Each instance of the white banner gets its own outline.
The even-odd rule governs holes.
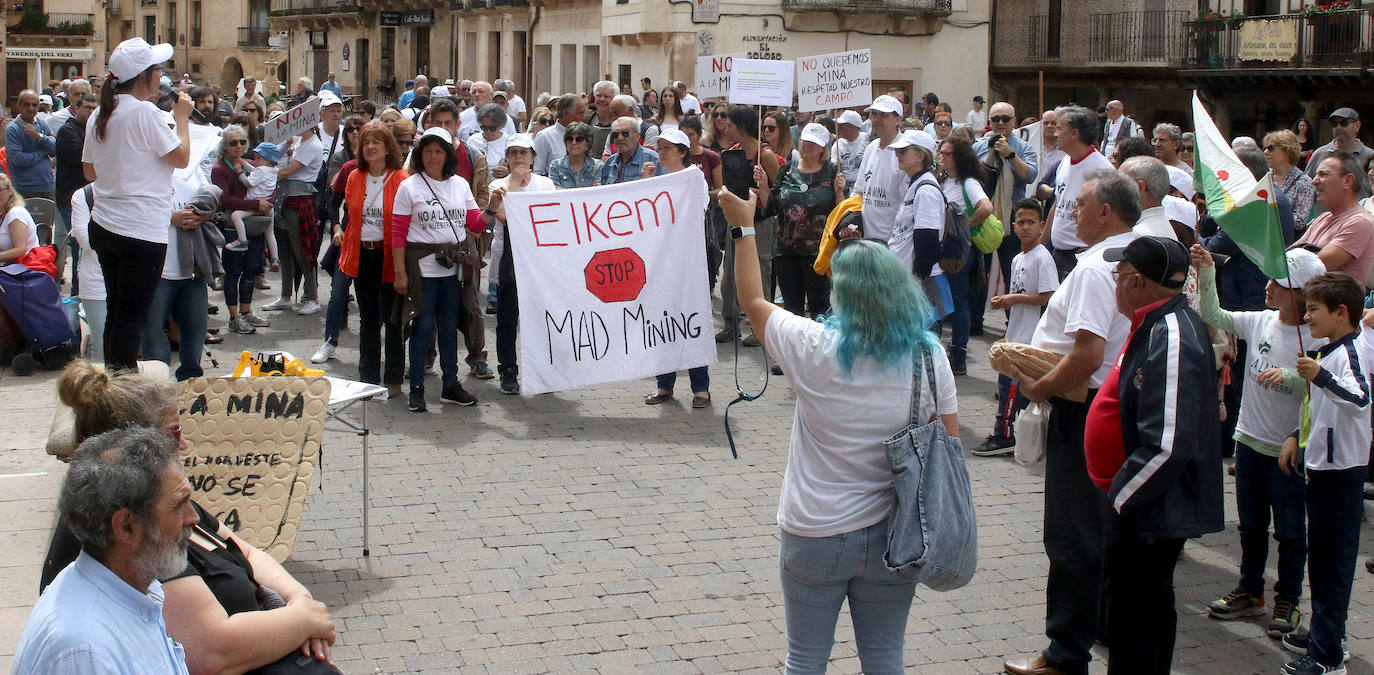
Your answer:
[[[697,81],[696,96],[701,99],[726,96],[729,91],[734,59],[744,57],[743,53],[736,54],[723,54],[697,57],[696,77]]]
[[[733,67],[729,85],[729,101],[733,104],[767,105],[788,107],[792,105],[792,98],[795,66],[793,61],[742,59],[733,60]]]
[[[320,121],[319,111],[320,99],[315,96],[270,120],[264,125],[263,140],[278,145],[287,139],[300,133],[305,130],[319,125]]]
[[[868,48],[852,51],[801,58],[797,60],[797,72],[798,110],[804,112],[861,106],[872,103],[871,55]]]
[[[663,176],[610,186],[537,193],[508,193],[505,204],[519,290],[522,392],[535,394],[645,377],[715,363],[716,356],[704,245],[704,214],[708,199],[703,173],[687,169]]]

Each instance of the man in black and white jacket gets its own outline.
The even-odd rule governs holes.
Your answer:
[[[1119,100],[1111,100],[1106,107],[1106,118],[1103,124],[1100,136],[1102,140],[1099,150],[1105,157],[1110,157],[1117,144],[1122,140],[1132,136],[1143,137],[1143,130],[1139,124],[1131,118],[1124,115],[1124,104]]]

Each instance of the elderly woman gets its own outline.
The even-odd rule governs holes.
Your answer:
[[[39,246],[39,241],[36,223],[25,207],[23,197],[15,190],[8,174],[0,173],[0,212],[4,212],[0,219],[0,262],[11,263],[25,256]]]
[[[564,138],[567,154],[551,161],[548,170],[548,175],[556,187],[563,189],[589,187],[599,184],[598,178],[601,167],[601,161],[588,155],[589,145],[593,137],[591,126],[583,122],[573,122],[565,127]]]
[[[392,131],[380,123],[369,123],[363,127],[359,138],[360,150],[355,169],[348,178],[344,194],[349,222],[341,237],[339,266],[354,282],[359,311],[359,381],[386,385],[389,396],[400,396],[404,361],[401,326],[389,322],[393,304],[399,300],[393,286],[394,276],[391,241],[394,201],[400,185],[409,175],[402,169],[403,158]],[[386,325],[385,351],[386,367],[382,372],[382,323]]]
[[[263,255],[266,249],[266,232],[247,237],[247,250],[235,251],[225,248],[222,257],[225,272],[223,291],[230,318],[229,329],[237,333],[253,333],[257,327],[269,327],[271,322],[252,313],[251,303],[256,276],[262,272]],[[248,134],[240,127],[231,125],[222,132],[218,160],[211,171],[211,181],[222,190],[220,207],[226,211],[253,211],[260,215],[270,214],[273,207],[270,199],[250,200],[246,198],[247,184],[240,177],[251,168],[243,157],[248,147]]]
[[[460,273],[464,258],[462,248],[470,247],[469,234],[484,230],[481,213],[466,181],[457,174],[457,160],[452,139],[447,130],[436,126],[423,134],[410,161],[410,176],[401,183],[393,201],[391,239],[394,286],[396,294],[406,294],[408,305],[414,305],[413,331],[410,340],[410,388],[408,409],[413,412],[426,411],[424,380],[429,346],[437,325],[437,342],[442,381],[440,402],[468,406],[476,404],[477,399],[463,389],[458,379],[457,334],[463,296]]]
[[[264,306],[264,310],[274,311],[293,309],[300,315],[312,315],[322,310],[318,300],[318,249],[321,239],[315,204],[316,182],[325,162],[324,150],[315,127],[304,130],[294,141],[290,159],[278,172],[278,193],[282,198],[282,208],[275,234],[281,256],[281,293],[279,299]],[[292,302],[293,292],[303,282],[299,307]]]
[[[486,161],[494,178],[503,177],[509,173],[508,167],[504,166],[505,149],[511,135],[505,132],[508,114],[499,104],[490,103],[480,107],[476,115],[480,131],[468,137],[465,142],[470,147],[485,154]]]
[[[165,597],[163,611],[169,636],[183,645],[191,674],[245,672],[296,658],[297,653],[316,659],[333,672],[330,650],[336,635],[327,607],[320,603],[275,560],[242,539],[198,505],[192,503],[200,520],[192,529],[184,571],[161,581]],[[75,444],[106,431],[137,426],[149,427],[169,436],[168,447],[182,452],[188,447],[181,437],[178,396],[174,385],[131,372],[109,375],[81,359],[70,364],[58,379],[58,395],[75,413]],[[80,553],[80,545],[64,520],[58,520],[40,578],[40,592]]]
[[[826,279],[815,271],[813,266],[827,219],[844,190],[844,178],[828,155],[830,135],[821,124],[811,123],[803,127],[799,160],[787,162],[779,172],[772,196],[778,212],[774,235],[773,270],[782,293],[785,308],[794,315],[816,318],[829,309],[829,291]]]
[[[947,201],[956,213],[964,217],[966,226],[971,229],[976,227],[992,213],[993,207],[985,192],[981,181],[983,166],[969,143],[958,137],[952,137],[939,145],[939,160],[943,175],[941,187]],[[971,309],[969,305],[970,286],[974,269],[981,267],[982,254],[971,246],[966,264],[960,272],[946,275],[953,302],[951,346],[949,358],[954,374],[959,375],[966,374],[966,354],[971,325]]]
[[[894,501],[893,478],[883,442],[907,427],[914,413],[920,422],[939,418],[950,434],[958,437],[957,396],[950,366],[936,336],[927,329],[930,308],[910,269],[879,242],[860,238],[847,239],[838,246],[831,261],[833,312],[820,323],[774,305],[764,294],[753,233],[753,203],[722,189],[718,197],[729,223],[739,229],[735,262],[740,307],[768,350],[788,372],[798,399],[778,512],[781,530],[780,561],[788,646],[786,672],[824,673],[833,643],[837,615],[846,599],[854,619],[857,648],[863,672],[902,673],[905,628],[915,586],[888,572],[882,561]],[[912,406],[913,367],[933,369],[935,386],[923,386],[919,402]]]
[[[1302,159],[1302,148],[1296,135],[1290,130],[1278,130],[1265,135],[1263,141],[1263,152],[1269,166],[1272,170],[1275,184],[1291,203],[1294,220],[1295,230],[1299,234],[1305,230],[1312,215],[1315,196],[1315,189],[1311,179],[1298,167]]]

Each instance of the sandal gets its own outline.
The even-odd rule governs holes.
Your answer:
[[[671,392],[665,393],[658,391],[656,391],[644,397],[644,403],[647,405],[657,405],[673,398],[673,394]]]
[[[708,393],[707,395],[694,395],[691,404],[693,409],[697,409],[709,407],[711,404],[711,398]]]

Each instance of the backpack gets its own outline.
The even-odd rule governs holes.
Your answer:
[[[924,184],[936,189],[945,205],[945,220],[941,235],[939,262],[941,269],[948,274],[956,274],[964,269],[972,242],[971,236],[964,217],[956,212],[945,197],[943,191],[928,173],[920,179]],[[928,271],[920,271],[919,276],[925,276]],[[929,176],[931,180],[924,180]]]

